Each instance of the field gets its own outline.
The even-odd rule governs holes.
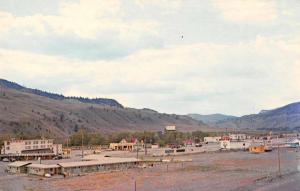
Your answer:
[[[102,173],[94,173],[81,176],[64,178],[59,176],[50,178],[42,178],[23,175],[7,175],[3,173],[4,163],[0,163],[0,190],[39,190],[43,191],[58,190],[66,191],[81,190],[129,191],[136,190],[150,191],[153,190],[166,191],[172,190],[176,191],[183,190],[193,191],[204,190],[253,190],[262,187],[268,190],[275,190],[264,186],[271,186],[270,183],[277,181],[278,170],[277,149],[272,152],[259,154],[251,154],[245,151],[231,152],[207,152],[195,154],[171,157],[175,161],[192,159],[192,162],[169,162],[156,164],[152,167],[142,168],[116,172]],[[293,176],[297,176],[299,161],[299,152],[294,149],[280,149],[281,173],[284,177]],[[118,153],[125,156],[127,153]]]

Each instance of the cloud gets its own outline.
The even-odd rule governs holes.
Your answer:
[[[48,2],[52,6],[48,9],[39,10],[40,5],[23,9],[22,5],[3,8],[4,3],[0,4],[0,77],[31,87],[71,95],[116,98],[126,106],[139,108],[148,107],[164,112],[175,113],[211,113],[220,112],[239,115],[255,112],[253,108],[260,109],[269,109],[299,100],[300,66],[300,44],[297,3],[277,3],[273,1],[213,1],[213,6],[207,1],[152,1],[101,1],[85,0]]]
[[[145,9],[150,8],[148,7],[153,7],[157,9],[157,8],[161,10],[160,13],[164,15],[166,15],[174,13],[178,11],[183,5],[183,1],[181,0],[135,0],[135,2],[140,8]]]
[[[299,50],[296,39],[281,39],[258,36],[254,41],[230,44],[196,43],[197,44],[167,46],[161,49],[149,49],[138,51],[121,59],[106,61],[86,61],[55,56],[51,56],[12,50],[0,50],[0,75],[8,79],[13,79],[19,82],[25,82],[27,86],[45,89],[51,92],[55,86],[55,91],[69,95],[73,94],[94,97],[109,97],[118,99],[127,106],[134,107],[149,107],[165,112],[172,112],[182,113],[195,112],[206,113],[221,112],[240,115],[247,113],[255,108],[270,108],[298,100],[300,91],[298,84],[300,80],[299,74],[300,62]]]
[[[219,0],[213,0],[213,4],[220,12],[225,19],[231,21],[231,22],[244,23],[263,23],[273,21],[277,19],[278,17],[277,7],[276,6],[275,1],[259,0],[225,0],[227,1]]]
[[[128,20],[126,10],[121,1],[117,0],[108,1],[96,0],[83,0],[79,1],[59,1],[57,13],[45,14],[37,13],[24,16],[25,15],[18,16],[8,12],[0,11],[0,38],[1,48],[13,49],[29,51],[46,54],[64,56],[72,58],[87,59],[95,60],[96,59],[112,59],[126,56],[139,49],[153,47],[158,47],[162,46],[162,42],[159,38],[158,34],[159,22],[154,20],[133,18]]]
[[[117,0],[106,1],[92,0],[82,0],[78,2],[63,1],[59,4],[58,15],[49,15],[35,14],[28,16],[16,16],[8,12],[0,11],[0,19],[1,31],[9,33],[14,30],[18,30],[26,34],[35,34],[48,35],[54,33],[59,35],[74,34],[81,38],[93,39],[102,32],[117,32],[119,39],[128,38],[133,39],[137,38],[145,33],[148,34],[154,34],[158,31],[154,30],[158,27],[158,23],[153,21],[137,20],[126,21],[122,18],[124,13],[123,9],[121,9],[121,2]]]

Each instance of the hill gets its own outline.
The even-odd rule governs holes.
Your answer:
[[[70,102],[69,99],[54,99],[47,96],[38,95],[33,91],[28,91],[17,84],[10,84],[10,88],[2,83],[0,90],[0,134],[4,135],[19,136],[42,136],[59,137],[63,138],[77,131],[81,128],[85,129],[90,132],[95,132],[108,133],[116,131],[162,131],[166,125],[176,125],[180,131],[184,131],[201,130],[206,131],[211,130],[208,126],[201,122],[194,120],[187,116],[171,114],[160,113],[150,109],[139,109],[127,108],[116,106],[111,106],[111,104],[99,104],[92,102]]]
[[[105,105],[123,108],[123,106],[115,100],[111,99],[101,98],[93,98],[93,99],[81,97],[67,97],[63,95],[53,93],[45,92],[47,91],[42,91],[37,89],[33,89],[25,87],[13,82],[5,80],[6,79],[0,79],[0,86],[3,87],[20,91],[26,92],[37,95],[53,99],[57,100],[61,100],[78,101],[84,103],[89,103],[94,104]]]
[[[221,114],[212,114],[208,115],[194,114],[188,114],[188,116],[196,120],[201,121],[208,124],[212,124],[224,121],[231,119],[237,118],[235,117],[237,116],[233,116]]]
[[[257,114],[247,115],[240,117],[216,123],[220,127],[233,128],[239,128],[250,129],[265,130],[280,131],[278,130],[287,131],[300,131],[300,102],[295,102],[297,103],[292,103],[282,107],[270,110],[264,110]]]

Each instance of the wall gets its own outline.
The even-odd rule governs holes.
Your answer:
[[[138,165],[134,163],[119,163],[117,164],[111,164],[99,165],[89,166],[75,167],[63,168],[62,166],[61,172],[69,176],[83,174],[93,172],[98,172],[111,171],[120,170],[124,170],[135,167]]]

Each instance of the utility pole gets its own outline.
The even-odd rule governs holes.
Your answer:
[[[145,153],[145,157],[147,154],[147,140],[146,142],[147,138],[146,136],[144,141]]]
[[[136,152],[136,157],[138,160],[138,148],[139,150],[138,146],[139,148],[138,138],[136,141],[136,148],[137,154]]]
[[[278,169],[279,177],[281,177],[281,169],[280,156],[280,150],[279,143],[277,144],[278,156],[277,154],[278,160]]]
[[[81,145],[82,155],[82,159],[84,155],[83,146],[83,130],[81,128]]]

